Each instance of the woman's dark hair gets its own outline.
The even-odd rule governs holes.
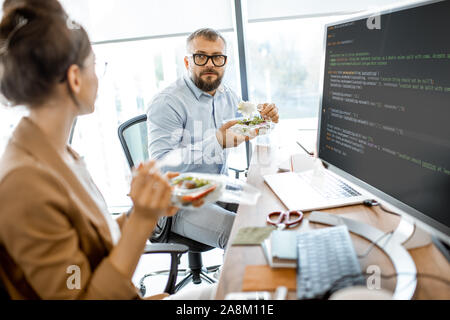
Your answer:
[[[56,84],[64,81],[69,67],[74,64],[83,67],[83,63],[92,50],[87,33],[81,26],[71,21],[65,11],[57,0],[6,0],[3,5],[4,14],[0,23],[0,92],[8,100],[11,105],[25,105],[32,106],[42,103],[52,92]]]

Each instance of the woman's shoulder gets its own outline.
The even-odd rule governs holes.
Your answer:
[[[0,159],[0,184],[7,177],[12,175],[15,176],[19,176],[22,174],[27,174],[31,172],[45,172],[46,170],[38,160],[31,154],[25,151],[25,150],[10,142],[5,149],[5,150]]]
[[[58,177],[53,170],[31,154],[13,144],[9,144],[6,149],[0,160],[0,197],[1,201],[15,201],[19,200],[24,201],[36,201],[38,197],[50,196],[55,194],[63,192],[63,185]]]
[[[4,205],[11,202],[18,202],[16,201],[31,203],[45,202],[49,200],[47,199],[61,197],[57,195],[67,195],[64,186],[58,178],[52,171],[47,168],[36,163],[28,162],[25,161],[11,166],[2,170],[0,177],[0,202]]]

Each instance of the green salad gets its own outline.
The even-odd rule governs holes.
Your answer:
[[[172,185],[177,185],[183,188],[188,189],[194,189],[202,187],[206,185],[210,184],[210,181],[203,179],[193,177],[189,176],[184,176],[186,177],[176,178],[172,181]]]
[[[250,119],[239,120],[238,123],[238,124],[250,126],[253,125],[257,125],[266,122],[266,120],[261,118],[262,117],[256,116],[254,118]]]

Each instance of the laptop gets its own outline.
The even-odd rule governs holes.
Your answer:
[[[307,169],[299,172],[289,172],[267,175],[264,176],[264,180],[283,203],[289,210],[295,210],[308,211],[359,204],[366,200],[371,198],[367,192],[334,173],[326,169],[322,166],[314,165],[307,165],[303,159],[302,166],[297,166],[301,171],[301,167]],[[313,161],[313,157],[309,157]],[[314,161],[321,161],[317,159]]]

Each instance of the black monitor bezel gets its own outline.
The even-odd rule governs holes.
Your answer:
[[[316,151],[317,149],[317,156],[325,165],[329,170],[339,175],[366,190],[387,203],[401,210],[401,214],[405,214],[411,217],[424,229],[436,235],[443,241],[450,244],[450,227],[445,225],[429,216],[383,192],[383,191],[374,187],[328,162],[320,157],[321,116],[322,116],[325,71],[327,46],[328,27],[372,17],[378,15],[383,15],[445,1],[446,0],[428,0],[405,4],[400,6],[397,4],[393,7],[389,7],[378,10],[355,15],[345,19],[328,23],[324,25],[324,36],[322,61],[321,66],[320,85],[322,89],[319,98],[318,126]]]

